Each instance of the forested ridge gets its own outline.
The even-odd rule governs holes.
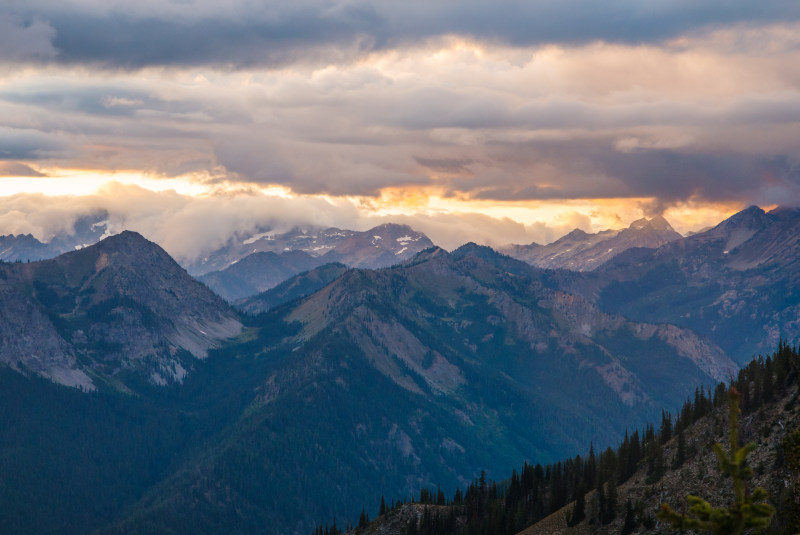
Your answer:
[[[526,464],[502,481],[488,480],[483,476],[448,498],[440,489],[424,489],[419,495],[386,504],[386,498],[381,496],[378,517],[371,523],[365,508],[358,522],[320,525],[312,535],[335,535],[347,530],[355,534],[372,534],[385,525],[393,527],[384,533],[423,535],[463,534],[468,535],[513,535],[524,531],[534,533],[537,522],[560,515],[564,527],[574,526],[573,532],[622,533],[668,531],[645,506],[644,501],[625,497],[619,490],[637,476],[639,487],[659,488],[664,495],[664,475],[681,475],[710,480],[716,467],[698,460],[711,447],[706,438],[721,431],[730,386],[739,391],[742,420],[748,422],[741,434],[775,449],[771,466],[760,460],[755,469],[758,476],[780,480],[768,499],[778,511],[766,533],[796,533],[800,525],[800,485],[784,485],[783,474],[797,481],[800,469],[796,450],[800,451],[800,429],[786,428],[782,440],[769,444],[772,426],[782,431],[800,409],[800,352],[782,342],[773,354],[756,358],[728,384],[720,383],[713,389],[699,386],[677,414],[662,413],[661,422],[627,433],[619,447],[596,451],[591,444],[586,454],[543,466]],[[683,495],[698,487],[687,478]],[[777,422],[766,414],[779,415]]]

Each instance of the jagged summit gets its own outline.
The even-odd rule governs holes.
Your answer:
[[[680,238],[680,234],[676,232],[665,218],[658,216],[651,219],[643,218],[632,222],[628,228],[620,230],[607,230],[592,234],[576,229],[550,244],[542,246],[537,244],[512,246],[501,249],[501,252],[538,267],[554,269],[562,268],[574,271],[591,271],[620,254],[632,248],[655,248]]]
[[[591,238],[593,235],[586,232],[580,229],[576,228],[552,243],[557,244],[570,243],[581,242]]]
[[[632,224],[628,227],[633,230],[643,230],[648,229],[658,231],[675,232],[674,229],[668,221],[663,216],[659,215],[650,219],[642,218],[631,223]]]

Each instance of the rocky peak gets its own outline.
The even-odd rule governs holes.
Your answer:
[[[567,234],[557,240],[552,244],[560,244],[582,242],[589,239],[593,236],[580,229],[576,228]]]
[[[0,339],[0,360],[36,370],[37,346],[45,339],[50,348],[59,348],[59,355],[53,354],[54,364],[40,373],[66,384],[75,384],[76,373],[96,377],[110,377],[125,369],[139,371],[157,383],[180,380],[192,366],[190,357],[202,358],[223,339],[238,334],[242,328],[236,313],[220,298],[192,278],[160,247],[134,232],[125,232],[105,239],[95,245],[45,261],[8,265],[6,274],[10,282],[6,302],[16,302],[17,316],[33,318],[12,344]],[[0,314],[0,332],[13,328],[13,317]],[[19,340],[29,340],[29,344],[21,348]]]
[[[662,216],[658,215],[650,219],[642,218],[631,223],[628,229],[635,230],[647,230],[673,233],[677,234],[668,221]]]

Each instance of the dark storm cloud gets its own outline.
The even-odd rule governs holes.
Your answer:
[[[663,207],[689,199],[712,201],[724,200],[767,204],[776,203],[800,204],[800,164],[789,155],[751,155],[727,152],[694,152],[690,150],[660,149],[616,150],[610,140],[572,140],[568,142],[541,142],[512,147],[495,147],[494,158],[506,158],[507,170],[512,157],[517,171],[496,176],[490,168],[483,173],[476,173],[473,180],[453,182],[454,193],[461,188],[478,191],[477,198],[500,200],[536,200],[629,197],[655,197]],[[558,173],[550,175],[540,169],[556,169]]]
[[[312,13],[290,13],[276,21],[208,19],[185,22],[149,18],[140,20],[117,15],[95,19],[77,15],[55,15],[52,20],[57,32],[52,45],[59,51],[58,60],[67,63],[89,63],[114,68],[136,68],[153,65],[182,66],[212,65],[226,67],[279,66],[300,62],[326,62],[357,57],[365,52],[383,46],[378,42],[380,21],[358,16],[355,20],[324,19]]]
[[[67,151],[67,145],[62,142],[58,135],[50,135],[39,131],[10,128],[0,126],[0,161],[25,160],[37,160],[64,155]]]
[[[186,98],[182,99],[165,99],[154,96],[152,90],[136,89],[108,83],[100,83],[96,85],[66,87],[53,84],[37,87],[26,87],[22,90],[12,90],[0,91],[0,101],[45,109],[57,114],[76,113],[87,116],[133,117],[144,114],[179,117],[183,120],[193,116],[196,120],[217,118],[226,120],[241,119],[241,114],[235,116],[228,112],[211,106],[206,102]]]
[[[466,159],[465,160],[450,158],[429,158],[415,157],[414,160],[421,165],[431,170],[442,173],[455,174],[472,174],[468,167],[472,162],[472,160]]]
[[[0,7],[0,61],[24,61],[34,59],[46,59],[55,55],[55,50],[52,45],[52,41],[55,35],[55,31],[48,23],[41,20],[37,17],[25,18],[2,12],[4,8]]]
[[[27,26],[40,49],[43,37],[50,38],[61,62],[86,63],[125,68],[160,65],[280,66],[300,61],[319,62],[351,59],[370,51],[423,41],[432,37],[455,34],[498,43],[533,45],[553,42],[575,44],[597,41],[632,43],[658,42],[698,30],[740,23],[755,24],[796,21],[800,16],[800,4],[794,0],[738,1],[709,0],[704,2],[620,0],[605,2],[574,0],[527,2],[503,0],[497,2],[467,1],[347,2],[335,4],[319,1],[259,5],[256,11],[251,3],[218,3],[215,8],[198,9],[191,1],[179,7],[175,4],[146,3],[137,8],[103,2],[74,5],[39,0],[5,7],[16,20],[39,20],[43,28]],[[48,35],[44,30],[49,27],[55,35]],[[48,55],[37,48],[39,56]]]

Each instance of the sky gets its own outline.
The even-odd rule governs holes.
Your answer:
[[[235,236],[271,226],[317,225],[364,230],[389,220],[409,224],[448,249],[469,241],[491,244],[549,242],[576,227],[591,232],[624,227],[637,218],[664,215],[682,234],[709,226],[747,206],[800,205],[800,2],[771,0],[606,0],[477,1],[261,0],[4,0],[0,6],[0,234],[31,232],[42,240],[70,227],[76,216],[107,209],[116,228],[138,230],[183,259],[199,255]]]

